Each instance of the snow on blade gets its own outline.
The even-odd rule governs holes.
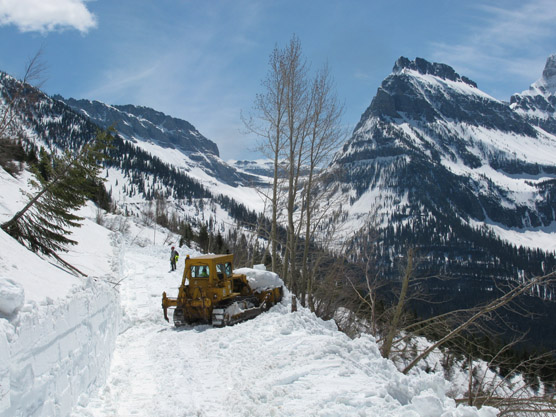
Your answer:
[[[237,274],[242,274],[246,275],[248,282],[250,286],[253,291],[271,289],[271,288],[284,287],[284,283],[280,277],[276,273],[258,268],[241,268],[233,271]]]

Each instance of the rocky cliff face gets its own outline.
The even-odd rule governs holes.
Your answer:
[[[529,120],[506,103],[497,100],[478,89],[473,81],[459,75],[451,67],[418,59],[411,61],[402,57],[396,63],[392,74],[385,79],[368,109],[364,113],[351,138],[335,157],[334,166],[346,174],[342,181],[351,188],[356,201],[368,194],[389,193],[404,197],[404,205],[424,209],[428,212],[450,216],[463,220],[492,221],[511,227],[538,227],[550,225],[555,219],[553,189],[547,182],[556,178],[556,137],[531,124]],[[376,204],[382,207],[384,221],[390,221],[397,211],[407,212],[400,206],[387,206],[386,202],[376,200]]]
[[[103,128],[114,126],[119,134],[126,139],[142,147],[147,144],[153,144],[165,149],[169,155],[173,149],[183,155],[183,167],[188,170],[198,168],[211,177],[231,186],[246,185],[257,181],[256,177],[240,172],[220,159],[217,145],[197,131],[189,122],[169,116],[148,107],[129,105],[108,105],[98,101],[66,99],[56,95],[57,99],[63,101],[75,111],[86,117]]]
[[[113,125],[122,136],[133,141],[138,140],[151,141],[165,148],[175,148],[185,153],[203,152],[219,156],[217,145],[203,136],[189,122],[168,116],[151,108],[131,105],[107,105],[97,101],[68,99],[64,99],[60,96],[54,97],[63,101],[77,112],[89,118],[100,125],[107,127]]]

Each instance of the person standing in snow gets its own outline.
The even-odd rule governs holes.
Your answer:
[[[174,271],[176,270],[176,264],[178,260],[179,256],[179,253],[176,251],[174,246],[172,246],[171,249],[170,261],[171,263],[171,270]]]

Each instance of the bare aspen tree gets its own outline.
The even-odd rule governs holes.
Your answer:
[[[523,342],[524,337],[521,336],[493,352],[482,352],[483,360],[488,360],[481,366],[473,367],[473,356],[468,353],[468,363],[469,381],[466,396],[456,399],[456,403],[463,403],[480,408],[484,406],[491,406],[497,408],[501,415],[514,416],[543,416],[556,415],[556,399],[553,389],[555,380],[540,381],[538,375],[542,373],[545,367],[554,367],[554,352],[534,354],[519,360],[512,358],[511,352],[519,343]],[[533,388],[534,382],[528,381],[534,375],[538,386]],[[482,346],[474,343],[473,348],[481,352]],[[496,371],[504,367],[503,372]]]
[[[474,312],[472,315],[439,340],[432,344],[420,354],[404,368],[402,372],[406,374],[420,361],[427,357],[433,350],[459,335],[473,326],[475,323],[489,314],[503,308],[508,308],[512,302],[521,296],[530,293],[533,288],[538,285],[545,285],[549,283],[553,283],[556,277],[556,271],[547,275],[533,278],[528,281],[523,282],[513,288],[509,291],[485,305],[479,308],[469,310]]]
[[[406,299],[409,286],[409,282],[413,274],[413,262],[414,254],[413,249],[409,248],[407,255],[407,263],[402,281],[402,285],[395,310],[394,315],[390,324],[390,327],[381,348],[382,357],[388,358],[392,347],[392,343],[396,334],[399,330],[399,322],[407,301]]]
[[[305,145],[308,122],[311,107],[307,74],[307,68],[306,63],[302,56],[301,45],[298,37],[294,36],[284,50],[282,69],[282,73],[285,81],[286,111],[285,159],[287,166],[288,187],[287,192],[287,234],[286,249],[284,257],[283,277],[293,293],[297,293],[297,244],[299,235],[296,231],[295,215],[297,198],[299,193],[298,185],[304,161]]]
[[[271,230],[270,234],[272,267],[272,271],[276,273],[278,252],[278,205],[279,197],[280,177],[282,168],[280,164],[284,145],[285,113],[285,81],[282,70],[283,62],[283,52],[275,47],[269,59],[269,70],[266,79],[262,82],[265,92],[256,96],[254,107],[256,118],[244,119],[243,121],[248,130],[261,138],[260,150],[273,161],[273,179],[270,196],[264,196],[270,200],[271,218]]]
[[[315,219],[316,212],[320,207],[324,213],[334,206],[330,204],[319,205],[320,199],[316,192],[317,185],[323,174],[317,171],[330,157],[346,136],[345,131],[341,129],[341,118],[343,111],[334,92],[333,85],[327,66],[324,66],[317,74],[313,82],[311,93],[312,108],[310,112],[311,116],[308,127],[308,154],[306,166],[306,176],[304,186],[304,200],[303,204],[305,217],[305,230],[301,272],[303,288],[302,304],[304,304],[305,294],[309,297],[309,307],[313,308],[312,299],[314,280],[314,275],[310,273],[309,264],[309,252],[311,243],[315,235],[315,229],[322,217]],[[322,191],[319,196],[326,195]]]
[[[0,137],[4,137],[11,133],[14,126],[14,119],[19,111],[26,107],[30,107],[32,103],[36,100],[36,89],[31,87],[29,83],[34,83],[36,88],[40,87],[42,77],[45,67],[41,60],[42,50],[39,50],[28,62],[25,68],[24,74],[20,82],[15,84],[15,89],[6,88],[0,91],[0,98],[4,101],[0,115]]]
[[[344,137],[339,127],[342,110],[334,94],[332,81],[326,66],[312,78],[309,74],[309,68],[303,55],[300,40],[294,35],[283,49],[275,48],[269,58],[270,69],[263,85],[265,92],[257,96],[255,103],[256,118],[244,122],[248,129],[262,138],[261,146],[265,154],[273,160],[274,174],[272,188],[267,197],[271,207],[271,240],[272,269],[276,272],[278,256],[283,255],[281,275],[292,292],[304,294],[312,289],[312,283],[308,278],[310,274],[309,253],[310,243],[314,235],[314,225],[315,211],[318,206],[315,201],[318,179],[317,172]],[[280,212],[285,213],[286,241],[282,254],[278,253],[279,240],[277,235]],[[300,245],[301,235],[305,238],[304,245]],[[280,204],[283,189],[284,203]]]
[[[381,279],[376,270],[376,255],[374,247],[377,239],[377,233],[374,218],[371,218],[363,228],[358,233],[358,248],[345,249],[341,252],[346,253],[348,258],[352,252],[357,252],[357,261],[353,263],[355,270],[354,277],[347,276],[348,281],[360,302],[360,307],[356,307],[356,311],[365,310],[364,318],[361,322],[356,324],[360,327],[363,324],[373,336],[379,337],[378,323],[380,319],[377,310],[377,295],[379,290],[387,285],[387,281]],[[360,283],[361,276],[365,278],[362,287]]]

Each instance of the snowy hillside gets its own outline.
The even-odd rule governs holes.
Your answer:
[[[0,417],[74,416],[78,417],[198,415],[203,416],[290,416],[294,415],[345,416],[495,416],[494,410],[485,408],[481,410],[459,406],[445,395],[450,386],[439,376],[417,372],[409,376],[401,375],[390,362],[382,358],[372,337],[350,339],[338,330],[333,322],[324,322],[305,310],[292,314],[287,300],[255,319],[229,328],[214,329],[207,325],[177,329],[163,319],[160,303],[162,291],[175,292],[181,278],[179,272],[170,273],[167,259],[169,243],[153,245],[155,231],[128,219],[109,216],[105,223],[123,232],[113,232],[87,220],[75,236],[79,243],[66,258],[86,271],[90,278],[75,278],[29,252],[5,234],[0,234],[0,305],[13,305],[12,311],[3,311],[0,321]],[[2,170],[0,178],[0,203],[2,220],[13,213],[19,199],[17,192],[25,183],[11,178]],[[81,213],[90,219],[96,215],[91,206]],[[195,251],[181,248],[181,268],[185,254],[196,255]],[[253,269],[251,274],[267,274]]]
[[[330,200],[350,199],[341,206],[341,230],[345,237],[358,230],[372,218],[382,230],[389,229],[390,241],[384,243],[384,252],[397,252],[393,247],[401,241],[423,248],[424,256],[437,249],[440,263],[457,247],[455,258],[469,258],[474,263],[491,263],[488,253],[496,257],[506,256],[496,252],[495,246],[503,244],[551,253],[555,251],[556,214],[554,210],[556,177],[556,135],[533,124],[513,106],[490,97],[479,89],[474,82],[456,73],[451,67],[418,58],[412,61],[402,57],[396,63],[392,73],[383,82],[350,138],[336,155],[331,169],[339,173],[336,181],[327,185],[332,194]],[[526,269],[540,265],[524,261],[519,268],[526,274],[544,273],[541,269]],[[515,272],[501,271],[495,274],[505,278],[516,277]],[[468,249],[484,246],[484,256]],[[506,261],[516,262],[517,253]],[[550,80],[544,80],[542,85],[552,85]],[[544,74],[555,74],[548,68]]]
[[[98,102],[83,100],[67,100],[76,107],[73,109],[62,101],[59,95],[55,100],[37,89],[27,92],[19,82],[7,74],[0,72],[0,111],[5,111],[9,98],[24,90],[31,100],[20,100],[13,109],[14,134],[22,136],[26,147],[33,146],[37,155],[41,148],[53,153],[68,150],[75,151],[95,137],[99,128],[115,125],[120,133],[115,137],[106,162],[106,188],[118,210],[139,216],[154,212],[152,206],[155,199],[163,199],[165,206],[164,212],[175,224],[187,223],[197,230],[203,224],[212,224],[226,230],[230,225],[247,222],[252,224],[254,213],[262,210],[263,202],[252,186],[268,180],[263,177],[236,169],[219,158],[216,144],[203,136],[189,123],[145,107],[130,106],[109,106]],[[202,210],[203,205],[210,206],[211,210]]]
[[[87,274],[88,278],[78,278],[62,270],[58,266],[31,253],[4,232],[0,230],[0,417],[68,416],[80,396],[104,381],[107,376],[119,326],[120,317],[119,294],[108,282],[118,275],[118,257],[111,243],[114,236],[110,231],[86,219],[82,229],[77,230],[74,236],[80,243],[63,257]],[[27,182],[15,180],[0,168],[0,222],[4,222],[20,208],[22,200],[20,188],[25,188]],[[90,208],[85,208],[82,214],[87,215]]]
[[[470,307],[492,299],[493,282],[517,281],[546,274],[556,269],[556,131],[546,130],[514,105],[497,100],[480,90],[474,82],[458,74],[449,65],[402,57],[395,63],[392,73],[385,78],[350,138],[337,153],[330,169],[337,173],[336,179],[325,185],[330,194],[328,201],[338,201],[336,214],[323,230],[336,227],[336,234],[348,238],[356,234],[349,252],[353,260],[372,252],[377,258],[378,275],[397,281],[400,277],[400,259],[405,259],[409,247],[413,248],[420,260],[415,277],[438,276],[451,278],[446,283],[428,279],[425,287],[437,304],[416,303],[417,314],[432,315]],[[540,345],[556,347],[553,336],[556,326],[552,318],[556,312],[556,303],[529,299],[524,301],[541,316],[530,323],[515,313],[511,320],[516,329],[512,336],[527,334],[529,348],[534,349]],[[548,61],[542,80],[538,84],[551,100],[556,61],[552,56]],[[372,239],[362,233],[366,224],[370,224],[377,230]],[[549,112],[545,112],[546,120],[554,120]]]

